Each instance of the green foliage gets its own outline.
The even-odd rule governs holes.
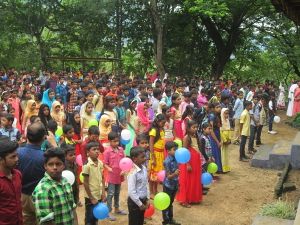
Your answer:
[[[260,215],[266,216],[277,217],[283,219],[295,220],[296,212],[294,207],[293,204],[285,201],[276,201],[276,202],[264,205],[261,209],[260,211]]]
[[[228,15],[229,15],[229,9],[226,3],[226,1],[220,0],[186,0],[185,2],[185,6],[188,8],[189,12],[194,13],[198,13],[211,17],[224,17]]]

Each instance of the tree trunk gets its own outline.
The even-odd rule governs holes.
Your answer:
[[[81,58],[85,58],[85,54],[84,47],[80,45],[79,46],[80,50]],[[85,72],[86,66],[86,61],[84,60],[80,63],[82,63],[82,68]]]
[[[158,14],[157,1],[155,0],[150,0],[150,10],[152,17],[152,18],[154,25],[155,36],[154,41],[154,55],[157,68],[158,72],[160,76],[164,76],[165,72],[165,68],[163,62],[163,25],[162,25],[159,13]]]
[[[39,48],[41,63],[41,67],[43,70],[46,69],[47,65],[47,56],[45,46],[45,44],[41,37],[41,35],[37,34],[36,33],[35,37],[37,41],[38,48]]]
[[[119,59],[119,60],[117,63],[117,75],[123,74],[122,73],[122,60],[121,62],[122,54],[122,50],[123,42],[122,44],[123,30],[123,9],[122,0],[117,0],[116,3],[116,33],[117,31],[116,38],[116,48],[115,57]]]

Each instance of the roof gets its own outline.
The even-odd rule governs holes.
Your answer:
[[[276,9],[283,12],[286,16],[292,20],[297,24],[300,25],[300,0],[271,0]]]

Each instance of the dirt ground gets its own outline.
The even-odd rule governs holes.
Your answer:
[[[232,170],[229,174],[220,175],[220,180],[212,184],[208,195],[204,196],[202,203],[198,205],[193,205],[192,208],[183,208],[176,201],[174,204],[174,218],[183,225],[247,225],[251,224],[253,217],[258,213],[261,206],[274,200],[274,196],[273,192],[277,176],[278,171],[274,170],[269,170],[254,168],[250,167],[249,163],[241,162],[239,160],[238,146],[232,144],[230,154]],[[282,120],[280,124],[274,124],[274,130],[278,131],[278,135],[273,135],[267,134],[267,127],[264,128],[262,141],[264,144],[273,143],[281,139],[290,141],[295,137],[296,130],[290,127],[284,123],[284,113],[280,113]],[[114,224],[117,225],[124,225],[128,223],[127,216],[116,216],[117,221],[111,222],[106,220],[98,222],[99,224],[108,225]],[[122,186],[121,197],[121,208],[127,211],[126,199],[127,197],[127,185],[125,181]],[[162,221],[162,216],[160,211],[156,210],[155,214],[151,220],[147,220],[147,225],[159,225]],[[80,225],[84,225],[84,206],[77,209]],[[83,192],[81,190],[81,198],[83,203]]]

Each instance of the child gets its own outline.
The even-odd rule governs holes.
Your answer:
[[[57,125],[56,121],[52,120],[50,120],[48,124],[48,128],[47,130],[48,136],[47,140],[44,141],[41,146],[41,150],[44,151],[48,150],[49,148],[53,148],[58,146],[59,142],[60,141],[56,139],[55,134],[55,133],[57,129]]]
[[[182,119],[182,115],[179,109],[179,107],[181,103],[181,98],[179,94],[175,93],[172,96],[172,103],[171,108],[172,118],[174,122],[174,135],[175,139],[177,138],[181,140],[183,139],[182,122],[181,117]]]
[[[238,93],[238,97],[235,102],[233,109],[234,113],[233,120],[234,118],[234,129],[233,144],[238,145],[240,144],[240,137],[241,133],[240,126],[240,119],[241,113],[242,113],[244,108],[243,101],[244,95],[242,91],[239,91]]]
[[[143,148],[145,150],[146,160],[144,167],[148,168],[150,157],[149,140],[149,136],[145,134],[142,134],[137,136],[136,141],[138,146]],[[129,153],[130,155],[130,152]]]
[[[120,132],[120,128],[119,123],[118,116],[114,109],[116,105],[116,102],[114,97],[110,96],[106,96],[104,100],[104,106],[101,115],[107,114],[110,118],[112,131],[117,132],[117,133]]]
[[[145,210],[149,207],[150,201],[149,190],[148,185],[147,170],[144,165],[146,161],[145,154],[145,150],[140,147],[133,147],[130,152],[130,157],[134,163],[134,167],[130,172],[128,176],[128,198],[127,202],[129,214],[128,217],[129,218],[128,225],[144,225],[144,214]]]
[[[164,192],[168,194],[170,198],[170,204],[167,209],[166,209],[162,211],[163,217],[163,223],[161,224],[166,224],[180,225],[180,223],[176,222],[173,218],[173,205],[174,199],[178,190],[178,181],[179,171],[177,162],[175,158],[175,151],[177,150],[178,146],[175,142],[167,142],[165,146],[166,150],[168,151],[168,155],[164,162],[164,167],[166,172],[166,176],[163,182],[163,192]]]
[[[162,113],[165,117],[166,118],[166,122],[164,127],[165,135],[165,143],[170,142],[168,141],[173,141],[174,139],[173,131],[174,127],[174,122],[172,118],[171,120],[171,112],[170,108],[165,105],[162,108]],[[166,158],[168,154],[165,148],[164,154],[165,158]]]
[[[44,125],[47,130],[48,124],[48,123],[52,118],[50,114],[50,107],[49,109],[48,105],[44,104],[43,103],[40,107],[38,115],[40,117],[41,121]]]
[[[198,203],[202,201],[202,188],[200,180],[201,174],[201,158],[199,150],[200,150],[198,142],[197,128],[197,123],[193,121],[189,121],[187,124],[187,133],[183,140],[183,147],[187,148],[190,151],[191,157],[189,162],[185,164],[180,164],[179,169],[180,169],[179,180],[179,184],[180,188],[177,197],[177,199],[183,207],[190,208],[192,203]]]
[[[25,133],[26,135],[26,128],[30,123],[30,117],[33,115],[37,115],[38,113],[36,109],[36,104],[34,100],[28,100],[25,111],[22,123],[22,129]]]
[[[83,170],[82,174],[84,178],[85,200],[85,224],[96,225],[98,221],[93,214],[93,209],[96,204],[101,201],[105,201],[105,186],[103,174],[103,164],[98,158],[100,151],[99,146],[99,142],[89,142],[86,147],[88,155],[88,163],[83,166]]]
[[[227,108],[223,108],[221,111],[221,119],[222,125],[220,129],[221,139],[221,151],[222,169],[223,173],[225,173],[230,172],[229,157],[229,145],[231,142],[230,131],[231,129],[229,119],[229,109]]]
[[[150,139],[149,140],[150,154],[149,169],[150,191],[150,192],[153,196],[158,192],[157,188],[158,182],[157,177],[157,173],[162,170],[163,170],[164,150],[164,140],[165,136],[164,131],[163,129],[166,122],[165,116],[161,114],[160,114],[156,116],[156,117],[149,132]]]
[[[14,121],[14,116],[11,114],[6,114],[1,117],[1,125],[0,132],[1,136],[6,136],[8,137],[10,141],[14,141],[19,142],[21,139],[21,135],[20,131],[16,128],[13,128],[12,125]]]
[[[18,163],[18,155],[17,151],[18,145],[16,142],[11,141],[6,137],[1,136],[0,139],[0,146],[1,144],[0,152],[0,188],[1,192],[0,199],[0,224],[23,224],[22,211],[21,195],[22,185],[22,176],[19,170],[15,169]]]
[[[117,114],[117,117],[119,121],[119,124],[123,130],[124,128],[125,130],[127,122],[126,120],[126,116],[125,109],[123,105],[124,101],[124,97],[120,95],[118,95],[116,99],[116,105],[115,110]]]
[[[188,121],[192,120],[193,119],[194,111],[194,107],[190,105],[187,105],[183,114],[182,115],[182,130],[184,134],[186,133],[186,129]]]
[[[126,145],[125,149],[125,153],[128,157],[130,154],[130,150],[132,147],[134,143],[135,138],[136,140],[136,135],[135,131],[137,130],[137,114],[135,109],[137,105],[137,101],[136,99],[132,99],[129,104],[129,110],[128,108],[126,112],[127,126],[128,124],[127,129],[129,129],[130,130],[131,136],[130,142]]]
[[[274,92],[270,92],[270,99],[268,104],[269,120],[269,126],[268,133],[271,134],[277,134],[277,132],[273,130],[273,123],[276,111],[276,107],[275,94]]]
[[[99,124],[99,128],[100,134],[99,138],[104,148],[109,147],[109,143],[110,144],[108,139],[108,135],[112,130],[111,125],[111,121],[109,116],[105,114],[103,114],[100,119]]]
[[[44,165],[46,172],[44,176],[40,181],[36,187],[32,195],[37,217],[40,223],[59,224],[73,224],[74,220],[73,211],[75,207],[72,191],[72,188],[68,181],[62,176],[62,172],[65,168],[65,159],[64,152],[59,148],[53,148],[44,153],[45,160]]]
[[[200,149],[202,157],[202,171],[204,171],[204,173],[207,169],[207,167],[210,162],[214,162],[214,159],[212,153],[211,141],[210,136],[212,131],[212,127],[211,126],[208,122],[204,122],[202,125],[202,130],[201,132],[202,134],[200,138]]]
[[[245,147],[247,139],[248,136],[249,138],[250,132],[250,114],[249,112],[252,108],[252,102],[246,101],[245,104],[245,108],[241,115],[240,120],[241,137],[240,150],[240,161],[245,162],[247,162],[249,158],[245,153]]]
[[[65,113],[61,110],[61,106],[60,102],[56,101],[54,101],[52,105],[51,112],[50,114],[53,120],[55,120],[57,122],[58,126],[63,127],[63,126],[65,123],[66,118]]]
[[[253,103],[252,110],[250,110],[250,120],[251,118],[250,125],[250,135],[248,145],[248,154],[253,154],[257,151],[254,147],[254,141],[257,134],[257,130],[259,125],[259,116],[260,112],[258,101],[259,103],[259,98],[257,94],[255,94],[253,98]]]
[[[262,145],[261,138],[261,133],[264,125],[265,127],[267,123],[266,109],[265,111],[266,101],[265,97],[262,96],[261,100],[258,105],[259,111],[259,124],[257,129],[256,144],[258,146]]]
[[[151,122],[149,116],[148,112],[148,108],[149,108],[147,103],[145,102],[141,102],[137,104],[137,127],[136,134],[138,135],[147,132],[150,127]]]
[[[110,142],[110,147],[106,148],[105,152],[104,153],[104,165],[108,172],[108,189],[107,202],[110,213],[112,210],[112,200],[114,197],[114,203],[115,213],[118,214],[123,215],[127,215],[124,211],[120,210],[119,206],[119,202],[121,183],[124,179],[123,174],[124,176],[124,173],[119,167],[120,160],[125,157],[123,149],[119,146],[119,138],[118,134],[114,132],[110,132],[108,135],[108,138]],[[114,216],[110,215],[109,218],[110,221],[115,221],[116,219]]]
[[[81,118],[80,122],[81,126],[81,135],[82,139],[86,137],[88,132],[89,125],[89,121],[97,119],[93,113],[94,106],[92,102],[86,102],[88,103],[84,104],[81,110],[82,114],[80,114]]]
[[[72,125],[67,124],[63,126],[64,143],[67,145],[75,145],[76,143],[77,142],[73,139],[74,133],[74,129]]]

